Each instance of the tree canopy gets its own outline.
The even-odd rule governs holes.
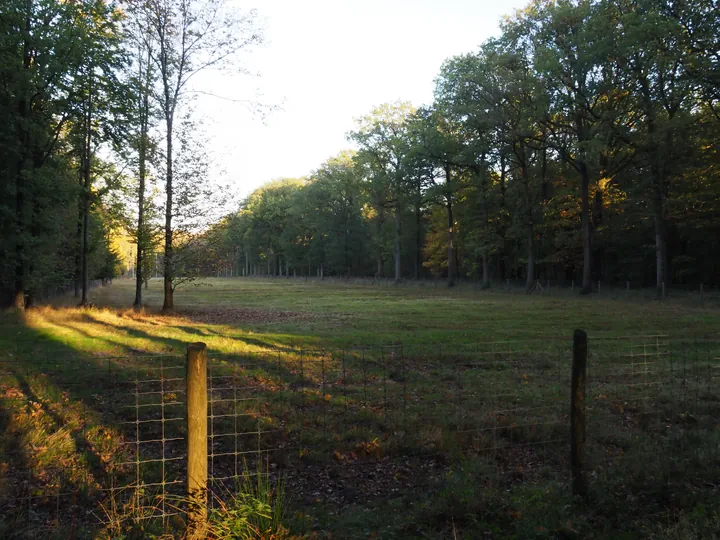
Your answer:
[[[588,294],[594,281],[651,286],[716,283],[720,277],[719,163],[720,107],[720,10],[715,0],[694,2],[635,0],[535,0],[501,22],[501,33],[472,51],[447,59],[439,69],[433,102],[418,106],[402,101],[380,104],[358,120],[347,138],[351,149],[329,159],[305,178],[273,180],[247,196],[236,211],[218,220],[210,216],[220,190],[211,186],[199,122],[192,116],[191,80],[202,69],[236,70],[238,53],[262,41],[253,14],[218,0],[198,4],[192,0],[115,1],[7,0],[0,8],[0,128],[0,228],[2,232],[0,278],[3,303],[23,309],[50,288],[74,288],[84,304],[91,279],[107,279],[132,268],[137,276],[136,306],[142,304],[142,284],[152,272],[164,274],[166,309],[173,308],[173,290],[186,279],[215,273],[413,278],[443,276],[451,287],[458,277],[482,280],[484,288],[497,279],[521,279],[530,293],[541,279],[576,283]],[[131,258],[114,250],[114,238],[131,236],[136,248]]]

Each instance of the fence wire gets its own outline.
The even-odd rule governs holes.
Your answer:
[[[307,350],[282,349],[238,356],[210,353],[208,364],[208,460],[210,505],[233,492],[236,479],[244,473],[283,477],[287,492],[300,503],[321,501],[340,507],[405,490],[426,487],[429,479],[443,475],[454,462],[471,463],[479,482],[491,489],[510,489],[519,483],[569,483],[569,425],[571,341],[567,339],[478,343],[470,347],[402,346]],[[0,536],[22,536],[24,531],[79,530],[92,527],[119,528],[129,522],[158,521],[162,530],[182,524],[187,452],[186,446],[185,357],[167,355],[150,357],[100,358],[60,364],[49,361],[0,363],[0,528]],[[720,396],[715,386],[720,374],[720,343],[711,340],[681,341],[659,335],[589,340],[587,400],[587,467],[591,485],[619,496],[657,492],[670,493],[708,482],[710,466],[720,470]]]

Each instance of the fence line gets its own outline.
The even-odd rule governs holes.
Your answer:
[[[271,475],[284,475],[289,490],[311,487],[330,465],[354,470],[368,467],[387,475],[408,467],[441,466],[471,458],[481,470],[484,484],[509,489],[520,483],[557,482],[570,486],[570,394],[571,340],[488,341],[464,348],[391,346],[330,349],[270,350],[263,353],[238,356],[209,353],[207,364],[208,489],[218,497],[227,492],[238,475],[261,468]],[[167,528],[172,518],[186,511],[187,466],[186,359],[181,356],[99,358],[77,364],[77,370],[48,361],[28,364],[0,360],[0,403],[6,432],[0,449],[9,466],[2,470],[2,483],[19,489],[0,492],[0,512],[12,519],[31,512],[35,527],[56,528],[71,520],[88,520],[87,507],[95,507],[94,518],[107,527],[131,514],[133,520],[158,520]],[[718,458],[718,434],[713,428],[720,413],[720,401],[714,385],[720,375],[720,342],[711,340],[675,341],[663,335],[589,339],[585,399],[586,435],[583,467],[591,490],[600,485],[612,490],[642,489],[652,475],[662,477],[666,490],[701,480],[703,460]],[[36,441],[45,438],[61,458],[54,462]]]

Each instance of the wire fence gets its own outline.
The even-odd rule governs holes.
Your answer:
[[[430,478],[444,474],[453,463],[471,462],[479,483],[490,489],[510,489],[519,484],[570,483],[569,421],[572,342],[568,339],[479,343],[471,347],[407,346],[307,350],[281,349],[243,356],[210,353],[207,371],[208,419],[208,476],[211,505],[233,490],[236,477],[247,472],[284,478],[287,493],[299,504],[321,501],[340,508],[384,494],[425,487]],[[97,358],[72,363],[1,361],[0,372],[0,536],[35,536],[51,530],[80,531],[153,520],[162,529],[183,526],[187,475],[187,429],[185,357],[168,355],[147,357]],[[669,494],[697,488],[711,480],[710,470],[720,469],[720,392],[715,388],[720,374],[720,341],[679,341],[656,335],[592,340],[588,362],[586,467],[591,486],[618,495]]]

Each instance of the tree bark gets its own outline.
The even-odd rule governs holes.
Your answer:
[[[399,205],[398,203],[395,208],[394,216],[395,218],[395,240],[394,244],[395,260],[395,283],[399,283],[401,280],[401,215]]]
[[[448,190],[446,194],[446,204],[448,223],[448,244],[447,248],[448,256],[448,272],[447,281],[448,287],[453,287],[455,284],[455,279],[457,270],[454,246],[454,223],[452,201],[452,196],[449,190],[451,179],[451,175],[450,166],[445,166],[446,179],[446,183]]]
[[[654,187],[654,217],[656,264],[656,287],[658,297],[661,297],[663,292],[663,283],[667,281],[666,274],[667,250],[664,217],[664,202],[661,187],[656,184]]]
[[[490,288],[490,273],[489,256],[485,251],[482,255],[482,282],[481,289],[486,290]]]
[[[149,82],[146,78],[146,86],[141,90],[143,91],[140,118],[140,136],[138,156],[139,160],[138,181],[139,179],[138,194],[138,213],[137,236],[136,283],[136,291],[135,295],[134,306],[139,308],[142,304],[143,263],[144,253],[146,249],[145,242],[144,204],[145,198],[147,140],[149,121],[149,93],[148,86]],[[148,48],[147,68],[149,71],[150,53]]]
[[[414,277],[416,281],[420,278],[420,272],[422,264],[422,242],[421,219],[421,210],[419,202],[415,207],[415,217],[416,225],[415,244],[416,249],[415,258],[415,264]]]
[[[84,306],[89,303],[89,270],[88,266],[89,244],[89,222],[90,200],[91,172],[92,146],[92,84],[89,80],[88,85],[87,109],[85,122],[84,165],[83,206],[82,275],[82,288],[80,305]],[[88,73],[93,73],[91,68]]]
[[[83,221],[83,205],[82,198],[78,199],[77,212],[77,220],[76,235],[74,269],[74,297],[77,298],[80,296],[81,282],[81,274],[82,270],[81,263]],[[82,191],[83,180],[82,175],[79,175],[79,185]]]
[[[535,280],[534,267],[535,263],[534,258],[534,228],[532,222],[530,221],[527,226],[526,232],[527,236],[526,240],[527,244],[527,268],[526,291],[528,294],[532,291],[535,284]]]
[[[521,175],[523,186],[524,195],[526,228],[527,260],[526,285],[526,293],[531,293],[535,284],[535,275],[534,271],[535,267],[534,252],[534,231],[532,207],[533,201],[530,190],[530,180],[524,142],[521,142],[518,149],[519,154]]]
[[[382,226],[384,222],[384,209],[381,204],[378,209],[378,215],[376,219],[377,250],[376,255],[376,264],[377,268],[376,273],[376,277],[380,278],[383,274],[383,267],[382,244]]]
[[[591,239],[591,231],[589,211],[589,176],[587,166],[584,162],[579,162],[579,167],[581,175],[581,213],[583,244],[583,266],[581,295],[589,294],[592,292]]]
[[[174,309],[173,286],[174,272],[173,263],[173,239],[172,220],[173,198],[173,146],[172,142],[173,126],[173,119],[171,115],[166,114],[166,126],[167,130],[166,137],[166,197],[165,220],[164,273],[164,292],[163,311],[169,311]]]
[[[23,92],[18,103],[18,134],[19,154],[15,182],[16,191],[15,195],[16,201],[15,211],[16,225],[15,262],[15,279],[12,306],[19,310],[25,310],[26,269],[25,263],[26,255],[25,234],[26,230],[25,215],[25,194],[26,188],[25,175],[27,150],[30,146],[30,138],[27,124],[30,114],[27,96]],[[27,0],[26,5],[27,12],[25,22],[23,52],[23,68],[26,72],[31,67],[31,24],[32,0]]]

